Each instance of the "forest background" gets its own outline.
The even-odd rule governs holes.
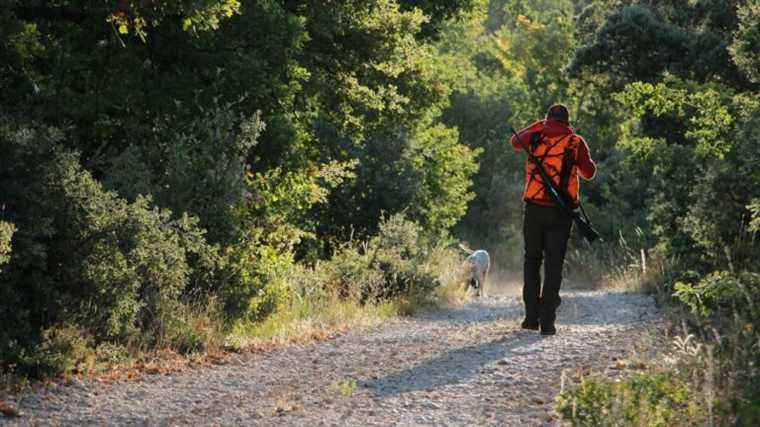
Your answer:
[[[101,362],[116,363],[159,348],[188,353],[243,347],[262,337],[304,333],[299,321],[317,319],[327,326],[372,314],[406,313],[441,300],[461,279],[456,241],[490,249],[500,271],[520,271],[523,157],[506,144],[510,124],[519,127],[541,117],[552,102],[568,104],[574,126],[587,139],[600,168],[597,178],[583,186],[583,201],[605,241],[591,248],[575,236],[568,254],[568,274],[599,286],[633,278],[661,297],[666,309],[698,344],[682,345],[678,362],[651,368],[621,385],[590,377],[558,401],[566,416],[580,423],[593,423],[595,414],[630,405],[631,422],[663,418],[688,423],[708,417],[750,425],[760,420],[760,324],[760,246],[760,1],[635,1],[623,0],[364,0],[360,1],[238,0],[169,1],[3,0],[0,19],[0,363],[4,375],[37,378],[81,371]],[[721,391],[703,407],[693,395],[707,383]],[[639,401],[619,399],[627,391],[647,401],[652,413],[638,411]],[[711,367],[714,377],[692,375]]]

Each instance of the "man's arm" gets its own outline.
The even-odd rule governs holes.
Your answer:
[[[578,151],[577,164],[579,172],[581,177],[587,180],[590,180],[594,178],[597,170],[595,162],[591,159],[589,148],[585,140],[581,139],[581,143],[579,144]]]
[[[531,136],[534,132],[541,131],[543,128],[543,122],[537,121],[532,124],[526,128],[519,131],[518,133],[519,137],[519,142],[516,136],[512,135],[510,142],[516,151],[521,151],[530,144]]]

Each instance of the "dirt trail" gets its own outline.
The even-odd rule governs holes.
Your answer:
[[[357,330],[328,341],[279,349],[265,354],[238,356],[228,364],[118,384],[83,383],[59,388],[47,393],[24,396],[19,403],[25,416],[4,422],[8,424],[77,425],[186,425],[536,425],[557,423],[552,410],[553,398],[559,392],[562,370],[573,372],[582,369],[609,370],[616,358],[624,356],[659,320],[652,298],[643,295],[604,291],[566,291],[558,317],[558,335],[549,338],[517,328],[523,312],[519,297],[508,293],[484,298],[462,307],[389,322],[373,329]]]

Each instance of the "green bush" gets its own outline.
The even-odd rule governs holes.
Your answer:
[[[18,363],[30,373],[48,372],[56,366],[67,369],[68,363],[47,363],[48,357],[36,358],[35,351],[43,351],[47,338],[43,332],[52,327],[77,328],[97,343],[104,340],[121,342],[134,341],[150,343],[160,342],[182,296],[194,292],[193,286],[217,274],[222,265],[216,247],[208,245],[196,219],[184,215],[175,220],[169,211],[152,207],[150,198],[139,196],[131,203],[104,189],[80,164],[78,154],[56,147],[61,135],[56,130],[4,121],[0,126],[0,142],[7,148],[0,162],[3,172],[11,178],[0,181],[0,193],[9,207],[5,212],[18,229],[14,237],[14,256],[0,280],[0,318],[4,327],[0,332],[0,360],[3,364]]]
[[[618,382],[613,382],[598,376],[583,377],[579,385],[571,387],[557,396],[557,410],[562,417],[575,425],[592,426],[608,426],[640,425],[653,426],[696,425],[704,423],[707,418],[707,411],[703,398],[686,379],[671,371],[636,373],[631,377]]]
[[[345,299],[351,299],[359,301],[370,294],[370,290],[381,289],[384,285],[384,275],[378,268],[370,268],[370,255],[367,250],[367,246],[362,247],[350,242],[341,246],[329,261],[320,264],[319,269],[326,275],[321,286]]]
[[[735,414],[738,425],[756,425],[760,420],[760,353],[757,348],[760,337],[760,274],[747,272],[736,274],[724,271],[716,271],[704,277],[694,285],[682,281],[675,285],[674,296],[691,310],[692,315],[691,323],[696,333],[703,337],[711,337],[715,340],[718,371],[725,373],[717,379],[717,387],[722,391],[718,400],[731,414]]]
[[[425,237],[422,227],[417,223],[409,220],[402,214],[396,214],[382,221],[377,235],[360,245],[350,243],[345,245],[327,262],[321,266],[326,273],[324,285],[344,297],[357,298],[361,301],[388,299],[400,297],[419,296],[430,297],[440,282],[430,266],[434,246],[432,241]]]
[[[61,153],[53,158],[47,172],[48,195],[45,199],[45,210],[56,213],[51,222],[56,232],[56,240],[51,252],[66,254],[74,258],[61,265],[59,274],[63,283],[78,283],[85,286],[72,291],[85,303],[81,308],[82,320],[97,337],[110,338],[125,338],[137,331],[150,331],[161,335],[161,320],[170,317],[176,303],[188,284],[193,268],[188,262],[188,254],[203,256],[215,253],[215,248],[206,245],[202,230],[197,228],[197,220],[184,216],[176,221],[171,218],[171,212],[150,207],[151,199],[139,196],[134,203],[129,203],[112,193],[104,191],[96,181],[79,167],[77,157],[71,154]]]
[[[743,2],[737,5],[737,12],[739,24],[736,34],[729,49],[733,61],[746,77],[749,80],[756,83],[760,82],[760,62],[758,58],[757,52],[760,47],[760,3],[756,1],[751,1]]]
[[[53,376],[62,372],[71,372],[77,369],[82,362],[93,354],[91,338],[83,331],[75,325],[59,325],[43,330],[41,336],[41,342],[28,359],[23,362],[28,365],[35,366],[39,372],[49,376]]]
[[[260,239],[254,239],[230,248],[229,261],[229,269],[232,277],[221,290],[221,295],[225,303],[226,311],[234,317],[243,317],[251,321],[262,320],[282,306],[289,293],[289,284],[284,279],[295,265],[292,252],[282,252],[276,247]]]
[[[244,181],[246,187],[246,196],[234,209],[235,221],[241,235],[239,240],[226,248],[227,268],[230,278],[221,290],[226,310],[233,317],[243,317],[251,321],[261,320],[280,308],[291,292],[289,276],[295,267],[295,248],[303,239],[315,236],[305,218],[312,207],[325,202],[330,188],[336,186],[349,176],[352,163],[341,163],[333,162],[317,167],[313,165],[301,170],[287,172],[279,167],[261,174],[247,171]]]
[[[381,288],[370,288],[365,291],[372,297],[388,298],[413,293],[430,294],[439,284],[438,278],[426,268],[434,245],[423,233],[423,229],[418,223],[407,220],[403,214],[396,214],[381,222],[379,233],[369,241],[368,251],[371,255],[369,263],[370,268],[377,268],[383,273],[384,282]]]
[[[184,119],[177,114],[158,119],[150,136],[131,145],[111,159],[103,181],[105,187],[132,201],[140,195],[152,195],[156,205],[167,208],[177,213],[184,212],[199,218],[201,227],[208,231],[207,238],[211,243],[229,244],[240,238],[240,230],[236,221],[235,208],[241,201],[246,190],[245,176],[247,155],[256,144],[264,126],[258,113],[249,118],[243,118],[234,113],[230,105],[215,105],[211,108],[203,109],[189,119]]]
[[[744,273],[737,275],[724,271],[718,271],[703,277],[697,285],[681,282],[676,282],[674,296],[689,307],[694,314],[703,317],[708,317],[714,314],[723,319],[731,319],[736,315],[744,319],[760,319],[760,273]]]

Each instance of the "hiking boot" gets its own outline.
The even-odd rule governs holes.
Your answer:
[[[555,335],[556,333],[556,328],[553,323],[542,323],[540,326],[540,334],[548,336],[549,335]]]
[[[556,316],[555,308],[543,305],[541,309],[539,320],[540,320],[540,331],[541,335],[552,335],[556,334],[555,322]]]
[[[538,330],[539,328],[539,324],[538,320],[535,320],[526,318],[526,319],[522,321],[521,326],[522,329],[533,330]]]

